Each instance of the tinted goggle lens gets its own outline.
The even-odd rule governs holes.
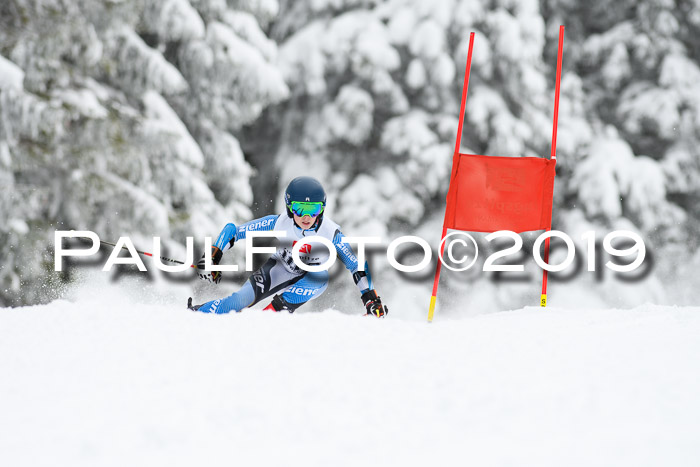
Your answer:
[[[324,208],[323,203],[319,202],[291,202],[291,209],[294,214],[300,217],[307,215],[315,217],[322,213]]]

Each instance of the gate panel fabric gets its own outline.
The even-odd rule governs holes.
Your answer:
[[[478,232],[491,232],[501,230],[510,230],[518,233],[535,230],[548,230],[551,224],[553,188],[556,160],[532,157],[505,157],[465,154],[459,153],[457,160],[457,166],[451,182],[447,198],[446,228]]]

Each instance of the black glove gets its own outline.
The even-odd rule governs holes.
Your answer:
[[[376,291],[372,289],[362,294],[361,298],[367,310],[367,315],[372,315],[378,317],[383,317],[388,313],[388,309],[386,306],[382,305],[380,297],[377,295]]]
[[[221,280],[221,271],[205,271],[205,262],[206,252],[202,257],[197,264],[198,274],[200,279],[213,283],[218,284]],[[212,246],[211,252],[212,260],[212,265],[218,265],[222,257],[223,253],[218,247]]]

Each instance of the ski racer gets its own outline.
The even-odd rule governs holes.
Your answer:
[[[338,225],[324,216],[327,195],[319,181],[311,177],[298,177],[291,181],[285,191],[286,210],[283,214],[265,216],[237,226],[231,223],[226,225],[214,243],[210,252],[213,264],[219,264],[223,254],[250,231],[286,231],[286,237],[279,238],[280,244],[277,250],[260,269],[254,272],[240,289],[228,297],[193,306],[191,297],[187,308],[206,313],[228,313],[232,311],[239,312],[274,294],[271,303],[264,309],[277,311],[286,310],[291,313],[305,303],[321,295],[327,288],[329,276],[328,271],[308,272],[299,267],[293,260],[292,249],[296,242],[312,236],[321,236],[332,242],[338,256],[350,272],[360,292],[362,301],[369,315],[384,317],[388,311],[372,286],[367,264],[364,271],[359,271],[357,259],[348,243],[341,242],[342,234]],[[323,265],[329,258],[328,247],[317,242],[309,242],[299,249],[300,259],[307,265]],[[205,271],[205,256],[197,264],[200,279],[219,284],[221,278],[221,271]]]

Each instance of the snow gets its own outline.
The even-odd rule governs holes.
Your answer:
[[[10,151],[8,143],[5,141],[0,141],[0,167],[5,169],[10,167],[12,161],[12,157]]]
[[[204,161],[204,157],[200,148],[176,113],[162,96],[155,92],[151,91],[147,91],[142,98],[144,109],[144,113],[147,119],[144,123],[144,131],[148,134],[157,134],[160,132],[167,133],[172,145],[174,155],[173,159],[177,161],[182,161],[193,167],[202,167]]]
[[[585,42],[583,50],[588,62],[592,63],[600,61],[603,57],[619,43],[625,43],[629,42],[630,38],[634,36],[634,28],[630,21],[624,21],[611,28],[603,34],[594,34]]]
[[[233,29],[235,33],[247,42],[254,46],[263,56],[267,60],[274,61],[277,53],[277,48],[275,43],[266,37],[264,32],[260,28],[254,16],[248,13],[233,11],[227,11],[223,16],[222,21]]]
[[[65,105],[73,108],[81,115],[90,118],[101,119],[108,117],[108,111],[100,103],[96,94],[92,91],[88,89],[82,89],[78,90],[72,89],[63,89],[52,92],[52,96]]]
[[[371,97],[365,90],[349,85],[345,85],[339,91],[335,102],[327,105],[324,109],[324,119],[327,123],[333,136],[339,140],[344,140],[352,144],[359,145],[366,141],[369,137],[373,128],[373,117],[374,105]]]
[[[700,81],[700,69],[697,64],[685,56],[678,54],[674,54],[664,57],[660,72],[659,84],[665,88],[671,89],[675,88],[684,94],[684,97],[692,102],[697,102],[697,88]]]
[[[608,134],[591,145],[589,155],[576,166],[570,187],[579,191],[583,198],[582,204],[589,215],[614,219],[625,209],[635,220],[638,226],[649,230],[661,225],[668,225],[681,220],[678,213],[666,199],[667,192],[666,181],[661,164],[648,156],[635,156],[629,144],[621,139],[608,129]]]
[[[625,130],[635,134],[640,134],[646,132],[655,133],[662,137],[673,139],[681,120],[679,109],[683,106],[682,98],[676,90],[670,90],[656,87],[647,82],[640,82],[628,86],[622,95],[622,100],[618,107],[617,112],[623,122]]]
[[[399,54],[389,43],[386,30],[384,26],[374,22],[369,25],[358,35],[355,45],[355,51],[351,56],[353,63],[353,67],[359,74],[372,72],[376,68],[389,71],[394,71],[398,69],[401,63]],[[369,67],[369,71],[364,69]]]
[[[389,17],[388,30],[390,39],[393,44],[402,45],[408,43],[412,36],[416,23],[416,13],[411,9],[404,8]]]
[[[432,20],[426,20],[419,24],[412,36],[409,42],[409,50],[415,55],[427,59],[435,59],[445,47],[445,41],[444,32],[436,22]]]
[[[24,73],[21,68],[11,61],[0,55],[0,90],[7,88],[23,89]]]
[[[167,61],[159,51],[152,49],[133,31],[124,26],[114,31],[107,41],[106,46],[111,56],[121,68],[116,67],[112,72],[112,79],[121,78],[125,80],[124,86],[132,86],[134,91],[152,89],[167,94],[175,94],[186,91],[189,85],[178,69]]]
[[[404,116],[398,117],[392,119],[387,122],[381,139],[381,144],[382,148],[395,155],[411,156],[416,157],[426,148],[437,143],[437,136],[428,128],[425,115],[420,112],[414,111]]]
[[[529,49],[528,44],[523,44],[522,43],[522,28],[517,19],[512,16],[503,9],[498,9],[490,16],[488,21],[490,29],[497,32],[495,41],[493,41],[494,53],[512,62],[525,61],[531,61],[534,51]],[[516,47],[514,44],[522,44]]]
[[[251,14],[259,21],[262,27],[266,28],[269,23],[278,17],[280,6],[277,0],[238,0],[235,2],[229,2],[229,5],[234,4],[236,8],[238,8]],[[221,8],[226,9],[226,1],[224,0]]]
[[[670,11],[663,9],[657,13],[656,20],[654,24],[654,28],[656,32],[664,36],[670,36],[678,34],[680,27],[678,21]],[[667,3],[666,8],[674,9],[674,5]]]
[[[220,317],[183,310],[184,296],[149,297],[138,290],[111,285],[84,289],[72,299],[39,306],[0,309],[0,413],[0,463],[13,466],[210,465],[353,465],[692,466],[700,459],[697,434],[700,429],[700,378],[696,369],[700,356],[700,309],[645,305],[631,310],[531,308],[447,319],[438,312],[432,324],[408,318],[395,308],[384,321],[356,315],[310,307],[292,315],[250,310]]]
[[[214,89],[217,95],[228,96],[223,102],[213,101],[216,106],[212,111],[212,121],[223,123],[228,121],[228,126],[235,127],[234,122],[241,124],[250,123],[259,117],[265,105],[285,99],[288,95],[289,90],[283,80],[281,74],[265,57],[258,48],[239,37],[233,29],[226,24],[219,22],[213,22],[208,25],[206,41],[213,54],[208,54],[207,59],[204,63],[199,63],[199,46],[188,51],[189,71],[190,77],[207,78],[208,86]]]
[[[572,187],[580,192],[583,199],[583,205],[589,215],[594,216],[602,215],[608,218],[614,218],[620,215],[622,208],[622,195],[627,193],[631,182],[629,167],[634,164],[634,155],[629,145],[624,141],[612,135],[608,135],[592,144],[588,157],[577,166],[572,181]]]
[[[626,45],[622,43],[619,43],[613,47],[609,57],[602,68],[603,84],[607,89],[616,90],[627,80],[632,72],[628,53]]]
[[[425,67],[420,59],[413,59],[409,64],[406,73],[405,80],[408,86],[412,89],[416,90],[421,88],[425,85],[427,80]]]
[[[666,197],[665,181],[663,177],[657,176],[661,170],[659,163],[649,157],[643,156],[637,156],[630,168],[631,176],[635,181],[635,183],[630,183],[627,202],[631,211],[635,213],[640,219],[641,226],[650,226],[664,217],[659,207],[664,206]]]
[[[286,81],[291,84],[296,84],[310,95],[318,95],[326,91],[326,85],[324,77],[325,59],[319,47],[320,41],[324,32],[323,25],[317,22],[307,26],[301,31],[293,36],[280,46],[279,61],[278,65]]]
[[[507,107],[501,96],[491,88],[484,86],[473,86],[472,94],[469,99],[469,113],[466,114],[466,118],[471,126],[472,125],[479,135],[484,136],[488,135],[489,131],[489,121],[494,114],[501,114],[507,112]]]
[[[187,0],[166,0],[163,2],[150,2],[144,16],[144,21],[152,32],[157,34],[166,41],[189,40],[199,38],[203,38],[205,33],[205,25],[202,19],[198,13]]]
[[[449,84],[454,82],[456,71],[454,63],[447,54],[442,53],[437,57],[435,66],[431,70],[431,79],[442,86],[448,86]]]
[[[228,204],[234,197],[246,206],[252,205],[253,199],[253,193],[248,180],[253,176],[253,170],[246,160],[238,140],[229,133],[220,130],[209,122],[203,122],[199,139],[205,156],[205,166],[212,168],[206,175],[210,186],[221,188],[214,191],[218,199]],[[253,214],[241,214],[246,218],[251,218]],[[231,190],[229,186],[235,186],[237,190]]]
[[[354,178],[351,184],[343,190],[342,195],[346,201],[337,211],[337,218],[355,218],[355,221],[344,225],[344,229],[351,228],[353,232],[359,232],[359,235],[386,237],[387,230],[383,223],[392,212],[393,207],[384,196],[380,197],[377,188],[382,186],[378,177],[373,177],[365,174],[361,174]],[[361,211],[371,205],[373,215],[360,218],[351,215]],[[385,176],[385,171],[380,174]],[[406,199],[402,195],[402,200]],[[359,228],[354,225],[359,224]]]

